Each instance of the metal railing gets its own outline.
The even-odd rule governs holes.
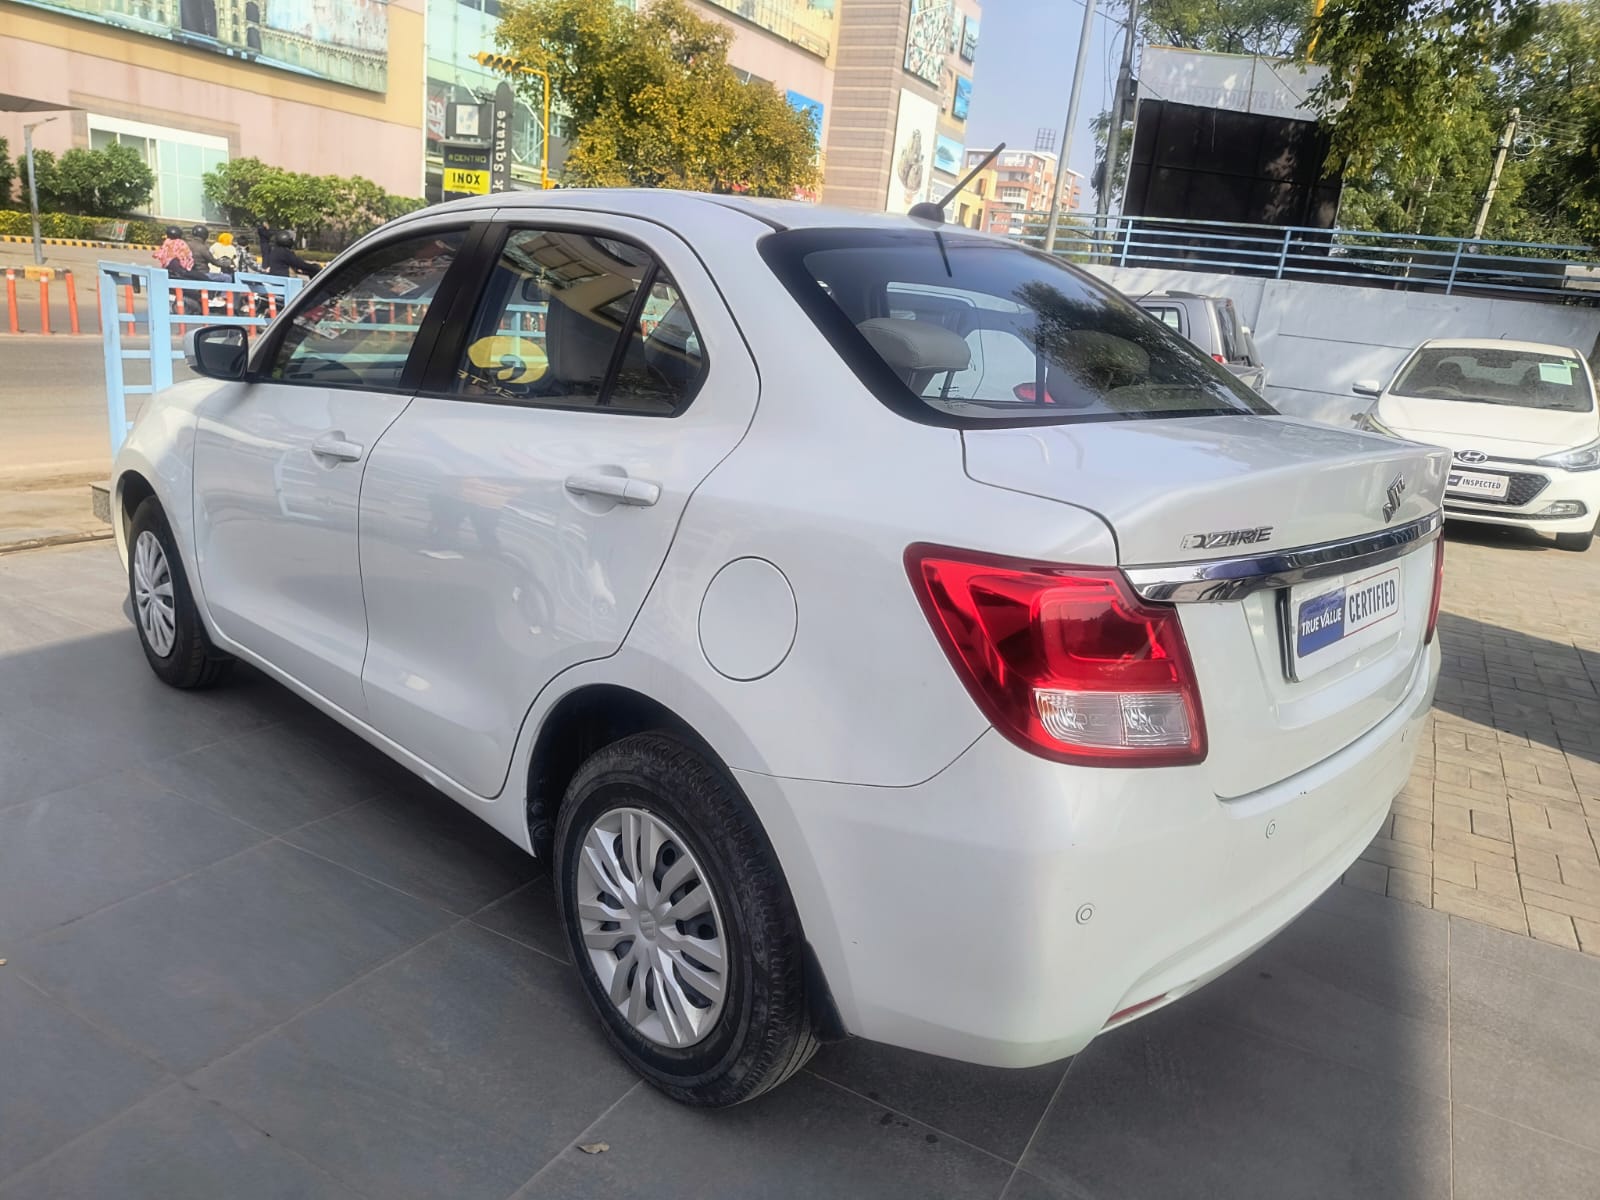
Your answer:
[[[1061,221],[1054,251],[1071,262],[1215,272],[1271,278],[1309,280],[1451,294],[1496,294],[1569,303],[1600,303],[1600,255],[1590,246],[1393,234],[1369,231],[1122,216],[1074,216]],[[1042,249],[1048,221],[1045,212],[1028,212],[1012,225],[1008,236]]]
[[[267,326],[303,285],[301,278],[247,273],[237,273],[233,281],[177,279],[161,268],[102,261],[98,263],[100,305],[111,454],[118,452],[131,426],[127,413],[128,396],[153,395],[173,385],[173,362],[183,358],[182,348],[174,345],[174,336],[181,338],[189,326],[228,325],[245,327],[247,338]],[[147,297],[143,320],[148,340],[147,349],[125,344],[138,337],[140,320],[133,298],[137,292]],[[149,383],[127,383],[126,363],[148,361]],[[127,296],[126,310],[119,303],[119,297]]]

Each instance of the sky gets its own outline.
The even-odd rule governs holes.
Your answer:
[[[1084,13],[1083,0],[984,0],[966,143],[969,148],[990,148],[1003,139],[1010,149],[1033,149],[1039,128],[1049,128],[1059,146]],[[1094,167],[1094,145],[1088,122],[1109,106],[1121,53],[1121,28],[1114,18],[1122,17],[1125,5],[1098,3],[1069,165],[1087,177]],[[1093,193],[1085,182],[1080,205],[1093,209]]]

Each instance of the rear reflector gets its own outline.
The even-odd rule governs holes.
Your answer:
[[[1114,1013],[1105,1023],[1104,1028],[1119,1022],[1150,1008],[1166,999],[1170,993],[1162,993],[1162,994],[1125,1008]]]
[[[1436,547],[1431,601],[1425,631],[1424,644],[1429,644],[1434,639],[1441,604],[1445,547],[1442,532],[1435,542]]]
[[[1134,595],[1120,571],[1035,564],[928,545],[912,545],[904,555],[909,576],[939,642],[981,710],[1003,734],[1027,750],[1058,761],[1108,766],[1181,765],[1203,761],[1207,749],[1198,687],[1177,612],[1169,606],[1147,605]]]

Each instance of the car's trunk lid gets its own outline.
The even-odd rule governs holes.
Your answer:
[[[1170,564],[1178,576],[1196,564],[1361,538],[1432,517],[1439,509],[1449,456],[1436,448],[1278,417],[1240,416],[1093,422],[964,432],[967,474],[979,482],[1061,501],[1097,512],[1114,532],[1125,568]],[[1211,748],[1206,768],[1218,796],[1241,797],[1333,755],[1382,720],[1404,697],[1414,677],[1431,593],[1432,545],[1383,565],[1399,594],[1394,616],[1334,653],[1359,647],[1332,665],[1286,660],[1286,628],[1295,628],[1300,606],[1335,586],[1261,589],[1239,599],[1178,603],[1199,680]],[[1368,574],[1351,573],[1352,587]]]

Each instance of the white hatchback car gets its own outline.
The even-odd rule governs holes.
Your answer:
[[[1335,881],[1379,828],[1408,774],[1436,681],[1443,451],[1284,418],[1185,340],[1081,272],[1013,244],[924,221],[678,192],[564,191],[457,202],[394,221],[346,252],[248,349],[236,328],[190,334],[195,379],[154,397],[116,459],[114,493],[140,639],[153,670],[179,688],[216,683],[234,658],[264,670],[535,854],[551,858],[560,917],[587,993],[615,1047],[656,1086],[693,1104],[733,1104],[784,1080],[823,1039],[851,1034],[978,1063],[1024,1067],[1072,1055],[1100,1031],[1178,998],[1251,952]]]
[[[1589,549],[1600,515],[1600,421],[1590,369],[1577,351],[1561,346],[1502,340],[1439,339],[1423,343],[1404,361],[1387,388],[1372,380],[1353,385],[1355,393],[1375,398],[1370,408],[1356,419],[1362,429],[1446,447],[1454,459],[1447,481],[1444,506],[1449,518],[1552,532],[1559,547],[1580,552]]]

